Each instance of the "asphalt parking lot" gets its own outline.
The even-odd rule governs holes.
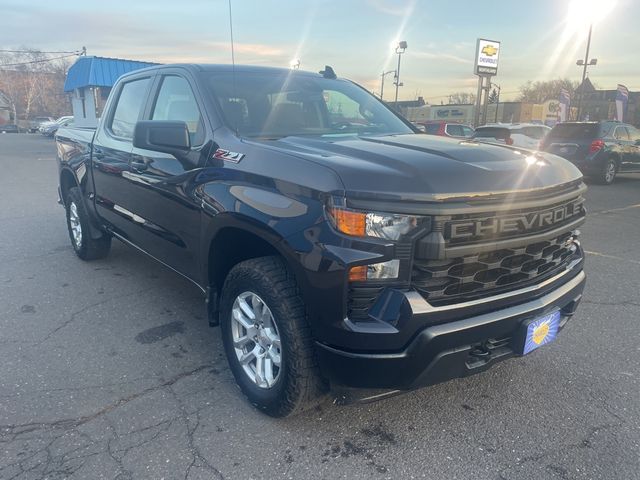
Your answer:
[[[532,355],[501,363],[486,373],[367,405],[338,407],[328,404],[299,417],[276,421],[257,412],[243,399],[227,367],[218,329],[208,328],[199,291],[182,278],[116,241],[108,259],[87,264],[76,258],[69,243],[62,209],[56,202],[57,173],[54,142],[38,135],[0,135],[0,479],[162,479],[335,478],[525,479],[640,479],[640,248],[640,175],[622,176],[613,187],[591,185],[587,195],[589,215],[582,238],[587,254],[588,285],[579,311],[555,343]]]

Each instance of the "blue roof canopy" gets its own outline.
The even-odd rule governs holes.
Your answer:
[[[70,68],[68,72],[64,87],[64,92],[70,92],[77,88],[92,87],[111,87],[121,75],[136,70],[156,65],[158,63],[153,63],[111,58],[88,56],[81,56]]]

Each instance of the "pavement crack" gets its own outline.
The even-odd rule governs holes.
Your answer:
[[[184,422],[188,446],[193,458],[185,470],[184,480],[188,480],[192,469],[196,466],[207,470],[220,480],[226,479],[219,470],[206,459],[196,444],[194,436],[200,425],[200,411],[196,410],[192,415],[195,415],[196,420],[193,426],[189,420],[189,414],[182,398],[170,387],[168,390],[174,397],[179,407],[181,413],[179,417]]]
[[[595,256],[612,259],[622,261],[626,263],[632,263],[630,264],[640,265],[640,261],[635,260],[627,258],[620,257],[615,255],[606,254],[598,252],[585,250],[585,253]]]
[[[52,330],[41,340],[36,344],[40,345],[44,343],[60,331],[75,321],[77,316],[99,306],[110,302],[114,300],[117,300],[140,294],[150,290],[150,287],[134,292],[105,299],[91,304],[80,309],[72,313],[70,317],[61,324]]]
[[[209,363],[187,371],[183,372],[174,376],[168,380],[157,385],[153,386],[119,399],[94,413],[76,418],[61,419],[51,422],[32,422],[23,424],[11,425],[0,425],[0,433],[7,433],[15,438],[24,434],[44,429],[69,429],[76,428],[108,413],[134,400],[164,388],[172,386],[180,380],[208,369],[212,367]]]

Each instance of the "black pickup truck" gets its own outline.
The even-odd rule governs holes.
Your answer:
[[[370,399],[483,371],[501,359],[526,354],[552,340],[576,311],[585,283],[578,226],[584,221],[582,174],[569,162],[551,154],[423,135],[359,85],[337,77],[329,66],[319,73],[260,67],[197,65],[176,65],[147,68],[125,75],[114,86],[96,131],[65,128],[57,133],[60,202],[64,205],[72,247],[83,261],[106,257],[113,237],[141,251],[194,282],[203,292],[211,325],[219,325],[229,365],[241,389],[255,406],[272,416],[283,416],[305,409],[332,391],[348,399]]]

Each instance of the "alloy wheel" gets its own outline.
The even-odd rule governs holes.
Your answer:
[[[614,178],[616,173],[616,169],[615,165],[613,161],[609,161],[607,165],[605,175],[605,179],[607,183],[611,183],[612,182]]]
[[[82,244],[82,228],[78,211],[77,206],[73,201],[69,206],[69,224],[72,235],[73,242],[76,249],[80,249]]]
[[[245,374],[258,387],[267,389],[272,387],[280,377],[282,358],[281,342],[277,325],[271,311],[264,301],[255,293],[247,291],[237,296],[233,304],[232,313],[231,331],[234,350],[237,358]]]

